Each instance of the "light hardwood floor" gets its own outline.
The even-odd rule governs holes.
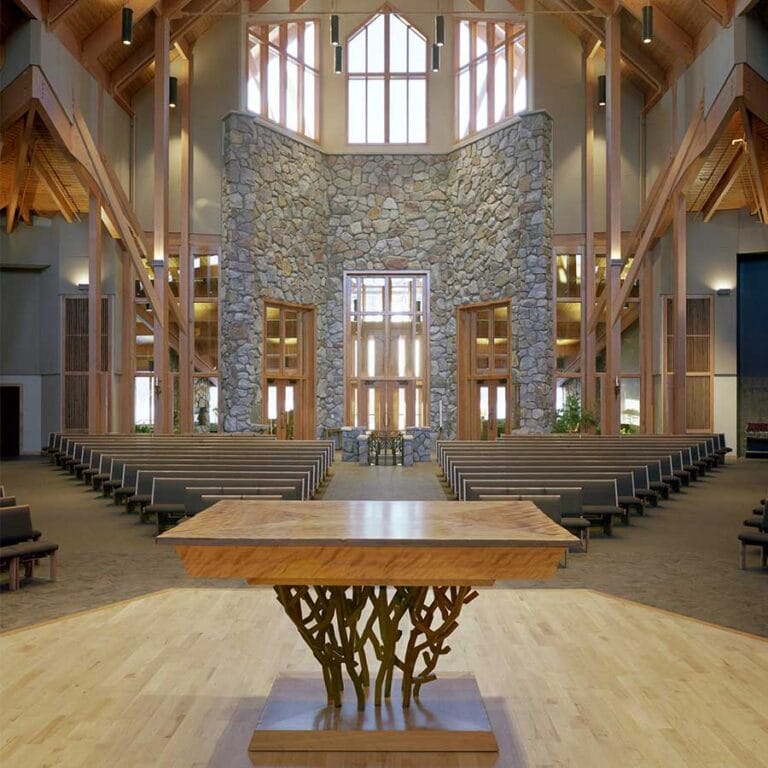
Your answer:
[[[501,748],[499,756],[461,755],[349,754],[265,756],[259,766],[425,766],[465,768],[484,766],[548,766],[629,768],[639,766],[716,768],[768,765],[768,641],[586,590],[486,590],[465,611],[441,670],[474,672]],[[315,662],[282,612],[271,589],[186,589],[169,590],[0,635],[2,726],[0,766],[131,766],[240,768],[251,764],[245,752],[257,717],[276,672],[317,672]]]

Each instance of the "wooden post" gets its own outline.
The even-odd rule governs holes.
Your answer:
[[[192,347],[194,340],[194,272],[191,258],[189,237],[190,229],[190,60],[182,53],[181,57],[182,69],[179,84],[179,95],[181,115],[180,136],[180,150],[181,154],[180,175],[181,198],[179,264],[179,294],[182,322],[179,329],[179,428],[182,433],[193,432],[193,395],[194,351]]]
[[[122,251],[121,307],[121,364],[120,397],[120,431],[124,433],[132,433],[134,429],[135,401],[135,356],[136,322],[134,271],[131,256],[127,251]]]
[[[595,413],[596,399],[596,388],[595,365],[596,336],[595,329],[589,330],[587,321],[594,309],[596,299],[595,290],[594,207],[594,111],[596,106],[595,91],[595,73],[594,58],[599,46],[595,45],[585,56],[585,132],[584,155],[584,214],[585,246],[582,276],[584,287],[582,310],[583,345],[582,350],[582,361],[583,409]]]
[[[103,391],[101,386],[102,372],[102,316],[101,312],[102,294],[101,286],[102,280],[102,240],[101,201],[98,196],[89,195],[89,280],[88,303],[88,430],[90,434],[103,434],[105,428],[103,411],[104,407]]]
[[[673,345],[674,353],[673,358],[672,426],[674,434],[686,434],[686,348],[687,324],[686,320],[687,298],[686,206],[684,193],[678,192],[673,198],[673,308],[674,326]]]
[[[606,359],[604,384],[601,394],[604,404],[605,421],[602,426],[602,434],[618,434],[620,422],[620,405],[618,388],[621,369],[621,307],[613,310],[614,298],[619,294],[622,263],[621,220],[621,67],[620,55],[621,45],[620,18],[618,8],[606,21],[606,245]]]
[[[154,215],[153,252],[154,284],[163,318],[155,316],[153,353],[155,382],[155,433],[166,434],[172,432],[173,385],[169,372],[167,261],[169,116],[168,117],[170,20],[164,15],[155,18],[154,25],[155,66],[154,81]]]
[[[640,416],[640,432],[651,434],[655,432],[653,369],[653,281],[652,262],[646,257],[641,268],[640,287],[640,369],[641,391]]]

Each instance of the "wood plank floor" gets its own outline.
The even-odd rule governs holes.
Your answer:
[[[688,766],[704,768],[768,765],[768,645],[766,641],[590,591],[486,589],[465,611],[442,669],[475,673],[501,748],[499,755],[354,755],[350,754],[265,756],[258,765],[324,766],[577,767]],[[216,767],[238,768],[250,765],[245,749],[275,673],[316,671],[314,662],[268,589],[172,589],[0,636],[2,723],[0,730],[0,766]]]

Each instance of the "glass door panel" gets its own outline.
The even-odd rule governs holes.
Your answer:
[[[506,381],[496,385],[496,399],[495,403],[496,427],[496,437],[506,433],[507,417],[507,407],[506,396],[507,392]]]

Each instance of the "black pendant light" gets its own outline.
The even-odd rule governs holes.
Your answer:
[[[642,41],[645,45],[651,43],[653,39],[653,6],[649,5],[645,5],[642,9]]]
[[[606,75],[598,75],[598,104],[601,106],[605,106],[606,102]]]
[[[129,7],[122,7],[122,31],[121,40],[124,45],[131,45],[132,41],[133,23],[133,10]]]
[[[343,47],[339,45],[334,48],[334,72],[337,74],[343,74]]]
[[[431,65],[432,72],[439,72],[440,68],[440,46],[436,42],[432,44],[431,59],[432,62]]]
[[[331,23],[330,30],[331,45],[335,47],[340,46],[340,17],[336,14],[332,14],[330,18]]]
[[[178,91],[178,79],[175,77],[169,77],[169,107],[174,109],[177,105]]]
[[[442,14],[435,17],[435,23],[434,44],[441,47],[445,44],[445,18]]]

